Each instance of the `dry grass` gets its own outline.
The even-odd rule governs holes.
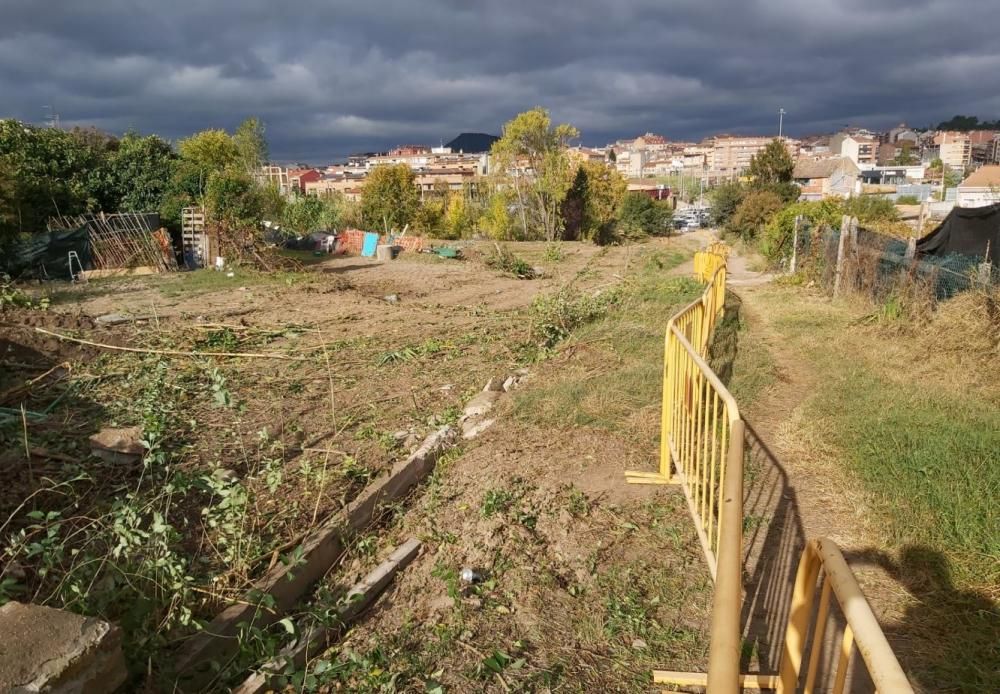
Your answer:
[[[1000,493],[1000,383],[995,366],[998,333],[995,295],[972,292],[940,304],[928,323],[899,318],[871,321],[870,302],[861,296],[833,302],[820,294],[793,288],[764,288],[746,299],[763,318],[777,363],[780,379],[764,392],[758,412],[768,423],[769,438],[789,467],[809,534],[830,533],[862,567],[863,583],[907,671],[928,691],[984,691],[995,678],[995,645],[1000,637],[1000,613],[997,608],[1000,550],[995,501]]]
[[[984,383],[995,383],[995,374],[1000,373],[1000,286],[989,288],[980,288],[965,292],[940,304],[927,325],[920,331],[922,344],[927,352],[953,359],[960,367],[981,375]]]

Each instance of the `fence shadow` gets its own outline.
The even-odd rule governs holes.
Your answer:
[[[771,673],[778,669],[797,566],[806,542],[795,491],[790,485],[788,475],[781,463],[750,423],[746,421],[745,452],[744,519],[744,598],[741,619],[743,626],[744,649],[741,658],[741,670]]]
[[[851,566],[872,565],[880,567],[916,599],[907,606],[898,623],[884,625],[884,631],[906,672],[928,691],[971,692],[995,691],[1000,678],[1000,605],[985,593],[957,588],[953,583],[949,561],[941,552],[925,546],[909,545],[900,550],[898,559],[878,548],[867,548],[843,553]]]

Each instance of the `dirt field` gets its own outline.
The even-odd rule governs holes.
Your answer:
[[[198,272],[41,288],[52,297],[51,309],[3,315],[4,393],[65,360],[69,366],[4,405],[40,415],[3,419],[5,486],[0,502],[8,551],[1,579],[8,595],[108,616],[124,623],[131,639],[129,656],[139,681],[155,688],[167,653],[197,620],[208,619],[273,562],[285,560],[308,529],[345,506],[369,481],[413,449],[427,432],[457,419],[463,404],[491,378],[521,373],[523,384],[501,403],[495,427],[448,456],[433,477],[385,525],[359,540],[304,611],[315,611],[409,535],[424,541],[420,556],[341,646],[296,675],[321,688],[379,692],[390,680],[406,691],[532,689],[646,691],[652,666],[704,667],[710,581],[679,495],[624,485],[624,469],[653,466],[658,416],[654,354],[649,355],[654,374],[621,372],[641,390],[635,402],[622,404],[607,377],[630,349],[607,336],[571,337],[552,345],[553,324],[539,321],[535,297],[589,297],[627,286],[626,303],[610,307],[656,351],[671,302],[684,300],[686,287],[661,285],[704,239],[695,237],[607,249],[566,243],[555,253],[543,244],[511,244],[516,254],[544,271],[541,279],[520,280],[484,266],[475,248],[466,262],[407,255],[386,265],[348,256],[325,259],[293,274]],[[148,451],[144,464],[109,463],[90,456],[86,438],[104,426],[143,425]],[[282,633],[280,628],[249,644],[243,664],[271,654]],[[577,390],[548,392],[551,383],[576,384],[579,379],[596,379],[576,408]],[[48,333],[143,351],[133,353],[63,341]],[[474,586],[458,579],[463,566],[480,572]],[[258,357],[210,356],[251,352]]]

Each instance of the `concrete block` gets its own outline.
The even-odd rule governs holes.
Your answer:
[[[38,605],[9,602],[0,609],[0,691],[20,693],[41,692],[58,692],[62,694],[102,694],[114,691],[127,679],[127,671],[121,647],[122,635],[119,628],[108,622]]]
[[[463,430],[462,435],[464,440],[470,440],[478,436],[492,426],[497,421],[494,419],[486,419],[484,420],[468,420],[463,423]]]
[[[502,395],[503,391],[486,390],[481,392],[471,399],[466,405],[463,412],[466,417],[476,417],[481,416],[489,412],[495,403]]]

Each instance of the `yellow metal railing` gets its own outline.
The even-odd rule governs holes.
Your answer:
[[[837,545],[829,539],[821,538],[810,541],[802,554],[793,590],[786,633],[775,688],[779,693],[802,691],[808,693],[819,690],[839,694],[845,691],[855,651],[861,654],[868,678],[859,673],[852,679],[859,679],[866,684],[869,677],[877,692],[911,694],[912,689],[852,572]],[[837,625],[830,617],[831,596],[835,598],[846,623],[840,635],[840,643],[836,645]],[[808,651],[808,662],[804,673],[801,666]],[[820,680],[833,683],[828,686],[817,686]],[[811,629],[812,639],[806,639]]]
[[[718,242],[694,257],[695,276],[707,285],[702,295],[669,320],[665,334],[660,459],[658,472],[627,471],[627,482],[645,484],[681,484],[715,585],[708,673],[653,671],[654,683],[706,687],[709,694],[729,694],[745,688],[777,690],[814,692],[827,638],[830,595],[835,595],[846,622],[837,669],[833,670],[833,694],[843,692],[854,642],[879,692],[912,692],[855,579],[835,544],[827,540],[812,541],[803,553],[792,598],[778,674],[740,674],[741,637],[744,425],[736,402],[705,360],[716,321],[724,310],[728,247]],[[819,569],[825,577],[817,610],[813,610]],[[810,625],[814,634],[808,645],[809,663],[805,674],[801,672]]]

